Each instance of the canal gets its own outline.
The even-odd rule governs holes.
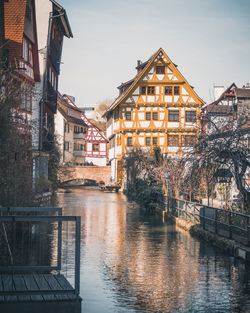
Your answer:
[[[81,247],[81,281],[82,313],[100,313],[171,312],[203,312],[250,312],[250,268],[219,250],[210,245],[190,236],[188,232],[171,225],[167,225],[158,217],[147,217],[132,204],[128,202],[123,194],[107,193],[92,189],[75,189],[71,193],[58,193],[58,204],[63,207],[63,215],[80,215],[82,220]],[[73,275],[73,266],[71,262],[71,253],[67,255],[67,277]]]

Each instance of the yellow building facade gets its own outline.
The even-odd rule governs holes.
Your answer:
[[[197,142],[200,129],[200,120],[199,122],[200,109],[204,104],[203,100],[199,97],[180,72],[175,65],[166,54],[161,47],[149,60],[143,63],[139,61],[136,68],[138,73],[134,78],[118,87],[120,93],[119,97],[115,100],[106,113],[107,121],[107,136],[109,140],[109,160],[111,161],[112,177],[115,181],[121,179],[121,158],[129,152],[133,147],[137,146],[146,151],[150,150],[155,145],[159,146],[163,154],[180,155],[188,153],[192,150],[192,146]]]

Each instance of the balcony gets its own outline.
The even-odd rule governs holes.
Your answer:
[[[74,156],[77,157],[85,157],[85,151],[81,150],[74,150],[73,153]]]
[[[82,132],[83,133],[79,132],[81,133],[75,133],[74,131],[74,139],[84,140],[86,136],[86,134]]]

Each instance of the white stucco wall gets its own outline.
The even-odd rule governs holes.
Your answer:
[[[59,149],[61,154],[61,163],[63,159],[64,141],[64,118],[60,112],[58,110],[57,113],[55,116],[55,134],[59,145]]]
[[[41,1],[35,1],[37,30],[38,52],[39,62],[40,78],[40,82],[35,83],[35,88],[34,95],[32,101],[32,128],[33,126],[32,135],[32,146],[36,151],[39,147],[39,125],[40,121],[39,117],[40,113],[39,103],[42,97],[43,85],[44,74],[46,66],[46,57],[47,41],[49,22],[49,15],[52,10],[52,4],[50,0],[45,0]]]
[[[106,166],[106,157],[86,157],[85,160],[90,163],[91,162],[95,165],[102,166]]]

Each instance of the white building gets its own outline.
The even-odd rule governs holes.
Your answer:
[[[67,38],[73,37],[66,12],[60,4],[53,0],[40,0],[35,2],[36,16],[38,51],[40,72],[41,80],[36,83],[35,94],[33,98],[32,109],[32,122],[33,126],[32,135],[33,161],[33,180],[42,175],[46,177],[48,174],[48,155],[52,148],[54,137],[54,116],[57,110],[57,100],[58,80],[60,72],[60,68],[63,39],[65,35]]]

